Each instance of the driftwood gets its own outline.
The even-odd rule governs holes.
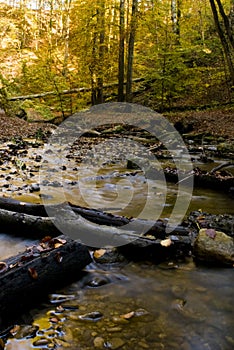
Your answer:
[[[49,293],[57,288],[60,288],[66,284],[77,279],[78,274],[85,266],[91,262],[91,258],[87,247],[76,241],[64,236],[60,236],[53,239],[47,238],[40,244],[30,247],[24,252],[0,262],[0,281],[1,285],[0,294],[0,326],[5,322],[7,318],[18,313],[23,311],[25,307],[31,306],[43,298]]]

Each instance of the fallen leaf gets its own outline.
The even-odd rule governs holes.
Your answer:
[[[63,239],[57,238],[52,239],[49,243],[49,246],[54,248],[58,248],[64,245],[67,241]]]
[[[48,320],[52,323],[58,323],[59,322],[59,318],[55,317],[53,317]]]
[[[64,239],[59,238],[55,238],[53,241],[55,242],[53,243],[59,243],[64,245],[67,241]]]
[[[211,238],[214,239],[216,236],[216,231],[213,229],[206,229],[206,235]]]
[[[132,319],[130,318],[134,317],[135,313],[133,310],[132,312],[130,312],[126,314],[120,315],[121,318],[126,319]]]
[[[54,245],[54,249],[55,247],[56,249],[64,245],[61,243],[55,243]]]
[[[19,265],[17,264],[19,263],[14,263],[16,264],[10,264],[9,268],[11,269]]]
[[[53,238],[50,236],[45,236],[41,241],[41,243],[45,243],[51,240]]]
[[[14,325],[14,326],[10,331],[10,332],[13,336],[20,330],[20,326],[18,325]]]
[[[95,259],[98,259],[103,256],[106,252],[106,250],[104,249],[98,249],[100,250],[95,250],[94,254],[93,255]]]
[[[168,239],[162,240],[160,243],[162,246],[167,247],[171,245],[172,243],[171,239],[169,237]]]
[[[38,280],[38,275],[37,271],[33,268],[28,268],[28,271],[31,277],[36,280],[37,278]]]

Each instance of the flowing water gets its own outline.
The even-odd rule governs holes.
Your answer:
[[[234,320],[233,297],[233,270],[228,269],[196,267],[190,259],[188,261],[178,264],[175,269],[169,269],[167,264],[154,265],[145,263],[130,263],[123,267],[98,266],[93,264],[87,267],[86,272],[82,279],[59,291],[50,297],[51,303],[33,312],[33,325],[39,326],[37,336],[31,339],[9,339],[5,349],[20,349],[24,350],[36,348],[91,350],[95,348],[132,350],[136,349],[197,350],[233,350],[234,338],[233,334]],[[103,282],[97,287],[92,287],[98,280]],[[63,303],[57,303],[60,297],[64,298]]]
[[[93,263],[87,266],[82,277],[72,284],[48,297],[48,302],[27,313],[22,322],[40,327],[35,336],[29,337],[30,331],[7,340],[5,350],[47,349],[70,349],[74,350],[109,349],[138,350],[144,349],[157,350],[230,350],[234,348],[233,269],[211,268],[196,266],[191,257],[185,261],[156,265],[149,263],[132,263],[117,265],[100,265]],[[141,210],[146,202],[146,192],[157,199],[157,206],[145,213],[143,217],[149,219],[155,219],[155,215],[169,216],[175,201],[177,190],[175,185],[168,184],[166,193],[162,182],[149,181],[147,191],[141,189],[146,187],[143,176],[139,173],[130,178],[118,176],[127,173],[127,168],[114,166],[104,168],[98,175],[94,180],[87,169],[79,179],[85,186],[85,199],[82,195],[82,190],[77,185],[77,174],[66,168],[66,178],[67,182],[61,192],[59,187],[47,192],[51,202],[61,201],[65,198],[71,202],[96,208],[103,208],[114,213],[141,217]],[[193,197],[188,211],[200,209],[210,213],[223,213],[234,214],[233,200],[225,194],[210,190],[196,189],[193,193]],[[27,245],[32,245],[32,241],[18,239],[2,234],[0,238],[1,243],[0,248],[1,260],[20,251]],[[25,194],[19,191],[13,196],[21,200],[40,201],[38,192]],[[28,182],[31,183],[37,181],[37,174]],[[20,186],[20,180],[15,179],[15,186]]]

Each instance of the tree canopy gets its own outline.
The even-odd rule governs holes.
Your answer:
[[[63,114],[71,114],[90,103],[94,104],[112,100],[125,101],[136,101],[160,110],[177,106],[210,104],[231,101],[233,97],[234,75],[234,39],[233,35],[234,19],[234,5],[233,0],[95,0],[3,0],[0,4],[0,72],[1,95],[9,97],[55,91],[55,95],[41,98],[40,103]],[[74,92],[63,96],[62,91],[83,88],[88,88],[85,92]],[[21,107],[30,106],[30,100],[18,102]],[[143,82],[134,83],[134,78],[143,78]],[[105,88],[112,83],[113,87]]]

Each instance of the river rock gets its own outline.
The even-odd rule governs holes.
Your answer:
[[[93,344],[94,342],[94,347],[96,348],[103,349],[105,341],[104,340],[102,337],[97,337],[95,338]]]
[[[198,235],[194,243],[193,253],[196,260],[202,262],[229,265],[234,265],[234,239],[222,232],[204,228],[200,230]]]
[[[120,348],[126,343],[120,338],[112,338],[110,342],[109,340],[109,342],[105,343],[105,347],[109,349],[115,350]]]

